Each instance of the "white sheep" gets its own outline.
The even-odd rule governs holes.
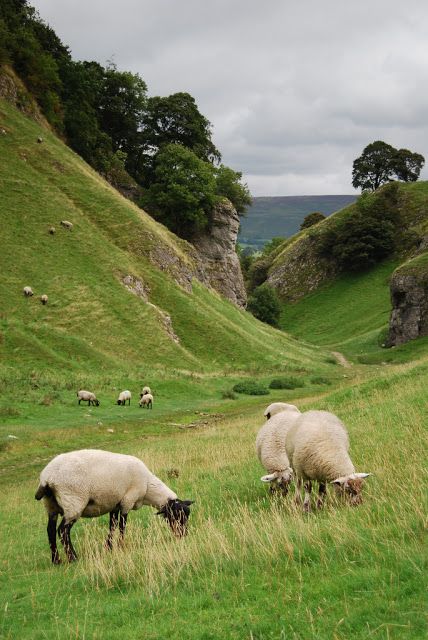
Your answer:
[[[78,402],[79,406],[82,400],[88,402],[88,406],[92,404],[95,406],[99,406],[100,402],[99,401],[96,397],[95,394],[86,390],[80,390],[77,392]]]
[[[42,294],[44,295],[41,295],[40,300],[43,305],[46,305],[48,301],[48,296],[46,294]]]
[[[141,396],[139,403],[139,405],[142,409],[142,407],[147,407],[147,409],[152,409],[153,402],[153,398],[152,394],[148,393],[145,393],[147,394]]]
[[[124,390],[126,391],[122,391],[119,395],[117,402],[118,405],[125,405],[127,399],[130,406],[131,396],[131,392],[128,390]]]
[[[73,228],[73,223],[69,221],[65,220],[61,220],[63,221],[60,221],[61,226],[65,228],[66,229],[71,231]]]
[[[144,395],[148,394],[152,394],[151,389],[149,386],[144,386],[141,393],[140,394],[140,398]]]
[[[273,416],[283,411],[299,411],[297,407],[294,405],[281,402],[276,402],[269,405],[264,412],[264,416],[269,420]]]
[[[63,545],[69,562],[77,559],[70,537],[70,531],[75,522],[81,517],[88,518],[110,513],[110,525],[106,545],[108,549],[112,549],[113,535],[119,521],[120,539],[123,540],[128,512],[148,505],[159,509],[158,514],[166,518],[174,534],[178,536],[185,535],[191,500],[180,501],[174,492],[151,472],[141,460],[133,456],[98,450],[87,449],[58,455],[41,471],[39,486],[34,497],[38,500],[43,498],[48,514],[48,537],[53,564],[60,564],[60,559],[56,544],[56,532]],[[56,524],[59,513],[64,517],[56,531]]]
[[[285,442],[287,434],[294,424],[297,418],[301,415],[299,410],[292,405],[287,405],[287,409],[283,410],[272,417],[262,426],[257,435],[256,442],[256,448],[257,454],[261,463],[269,473],[261,478],[262,482],[276,483],[276,486],[282,490],[284,494],[287,494],[290,483],[293,477],[293,473],[287,452]],[[275,485],[273,483],[270,490],[274,489]]]
[[[25,286],[23,289],[24,296],[29,297],[33,296],[34,294],[31,287],[29,286]]]
[[[55,227],[51,226],[48,230],[48,231],[50,235],[54,235],[56,232],[56,231]]]
[[[324,411],[309,411],[300,415],[286,436],[286,449],[297,479],[299,491],[302,481],[304,482],[305,494],[303,506],[305,511],[310,511],[310,497],[313,481],[317,481],[319,485],[319,493],[317,503],[318,509],[322,506],[326,491],[326,482],[332,483],[341,489],[342,493],[349,497],[351,504],[358,504],[362,503],[361,492],[364,478],[371,474],[365,473],[357,473],[348,453],[349,447],[349,438],[345,427],[338,417],[331,413]]]

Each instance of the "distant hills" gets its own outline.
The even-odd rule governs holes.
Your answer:
[[[245,217],[241,218],[241,226],[239,238],[239,242],[244,245],[249,245],[259,248],[274,237],[288,237],[298,232],[303,219],[310,213],[318,211],[327,216],[347,206],[357,200],[355,195],[326,195],[324,196],[291,196],[269,197],[257,197],[253,199],[253,204],[249,208]]]

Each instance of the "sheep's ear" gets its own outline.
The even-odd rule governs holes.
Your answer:
[[[362,479],[367,477],[373,474],[370,473],[355,473],[351,475],[350,478],[355,479],[360,478]]]
[[[266,475],[262,477],[261,476],[261,481],[264,482],[271,482],[277,479],[278,476],[277,473],[271,473],[273,474]]]

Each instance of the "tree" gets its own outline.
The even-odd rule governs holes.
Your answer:
[[[320,212],[314,212],[307,215],[300,226],[300,230],[303,230],[308,228],[316,224],[325,219],[326,219],[326,216]]]
[[[255,289],[249,299],[247,309],[258,319],[273,326],[277,326],[280,317],[281,307],[278,297],[274,288],[266,284],[263,284]]]
[[[421,154],[413,153],[406,149],[400,149],[395,152],[393,159],[393,163],[394,171],[398,179],[407,182],[414,182],[419,178],[420,172],[425,163],[425,159]]]
[[[395,149],[390,145],[382,141],[376,141],[365,147],[361,156],[355,160],[353,164],[352,183],[355,188],[361,187],[363,191],[373,191],[383,184],[391,180],[394,173],[393,160]]]
[[[215,170],[215,175],[218,195],[226,197],[230,200],[239,214],[244,214],[248,206],[251,204],[252,200],[247,184],[242,183],[242,172],[237,172],[222,164],[217,168]]]
[[[142,204],[148,211],[175,233],[184,238],[190,238],[198,231],[208,226],[212,209],[217,199],[216,192],[216,184],[212,165],[202,160],[190,150],[179,144],[170,144],[163,147],[156,156],[155,160],[153,181],[143,197]]]

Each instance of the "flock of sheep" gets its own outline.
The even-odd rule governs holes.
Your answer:
[[[140,394],[139,406],[142,408],[153,409],[153,396],[150,387],[144,386]],[[88,405],[99,406],[100,402],[94,393],[86,390],[80,390],[77,392],[78,402],[79,406],[82,401],[88,402]],[[119,405],[125,406],[127,400],[130,406],[132,394],[129,390],[125,390],[120,393],[116,402]]]
[[[165,518],[176,536],[181,537],[186,534],[192,500],[180,500],[172,490],[151,472],[141,460],[133,456],[98,450],[87,449],[58,455],[42,470],[35,498],[44,500],[48,515],[47,530],[52,562],[59,565],[60,559],[56,542],[57,534],[64,548],[68,561],[73,562],[77,557],[70,538],[71,528],[80,517],[96,517],[110,513],[109,533],[105,543],[107,550],[112,548],[114,532],[119,524],[120,541],[123,541],[128,513],[147,505],[158,509],[157,514]],[[258,432],[256,440],[257,456],[268,473],[260,479],[271,484],[271,489],[281,489],[285,495],[294,476],[296,480],[296,502],[301,504],[302,483],[305,490],[303,510],[309,512],[312,482],[317,481],[319,489],[317,507],[322,507],[328,482],[332,484],[354,505],[360,504],[363,481],[370,473],[356,473],[348,452],[349,440],[345,426],[334,414],[324,411],[309,411],[302,414],[296,406],[284,403],[273,403],[263,412],[267,420]],[[99,403],[94,394],[83,390],[78,392],[79,402],[86,399],[89,403]],[[123,391],[116,402],[122,404],[131,399],[130,391]],[[148,396],[152,397],[149,387],[145,387],[139,401]],[[57,521],[59,514],[63,517],[57,529]]]

